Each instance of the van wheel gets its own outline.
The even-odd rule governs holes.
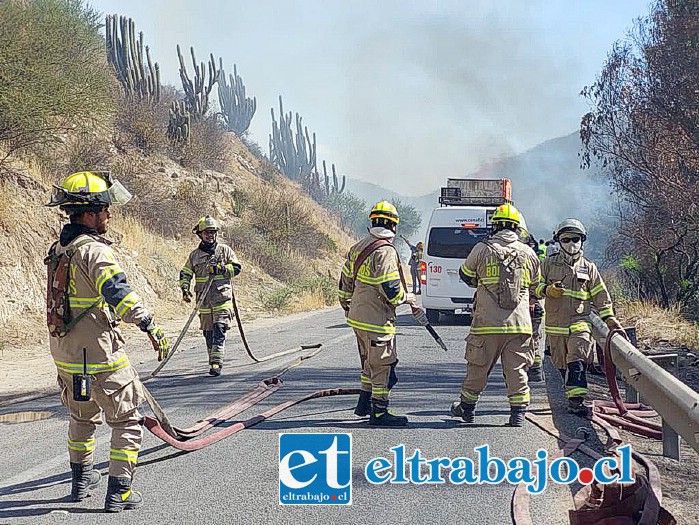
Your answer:
[[[438,310],[432,309],[426,309],[426,317],[430,324],[434,325],[438,324],[439,320],[440,313]]]

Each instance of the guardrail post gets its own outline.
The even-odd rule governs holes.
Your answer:
[[[638,392],[629,383],[625,382],[625,401],[628,403],[640,403],[640,396]],[[630,327],[625,327],[624,329],[632,345],[637,348],[637,334],[635,326]]]
[[[680,436],[662,419],[662,430],[663,452],[663,456],[680,461]]]

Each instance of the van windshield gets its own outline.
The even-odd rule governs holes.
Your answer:
[[[475,245],[486,238],[489,229],[483,228],[470,229],[464,228],[458,228],[442,227],[440,228],[431,228],[429,235],[427,252],[429,256],[445,258],[454,258],[465,259]]]

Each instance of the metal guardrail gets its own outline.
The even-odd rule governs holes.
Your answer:
[[[682,437],[699,454],[699,394],[671,374],[642,353],[618,334],[611,342],[611,356],[614,364],[629,385],[639,393],[645,402],[650,405],[663,418],[663,427],[669,427]],[[593,337],[599,345],[604,345],[609,331],[604,322],[597,315],[592,315]]]

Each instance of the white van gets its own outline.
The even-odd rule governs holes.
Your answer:
[[[472,315],[473,307],[474,288],[467,286],[459,277],[459,268],[475,245],[486,238],[490,228],[490,219],[497,208],[493,206],[447,206],[434,209],[428,225],[424,246],[423,259],[420,265],[421,293],[421,301],[430,324],[438,324],[440,313],[449,314],[463,314]]]

